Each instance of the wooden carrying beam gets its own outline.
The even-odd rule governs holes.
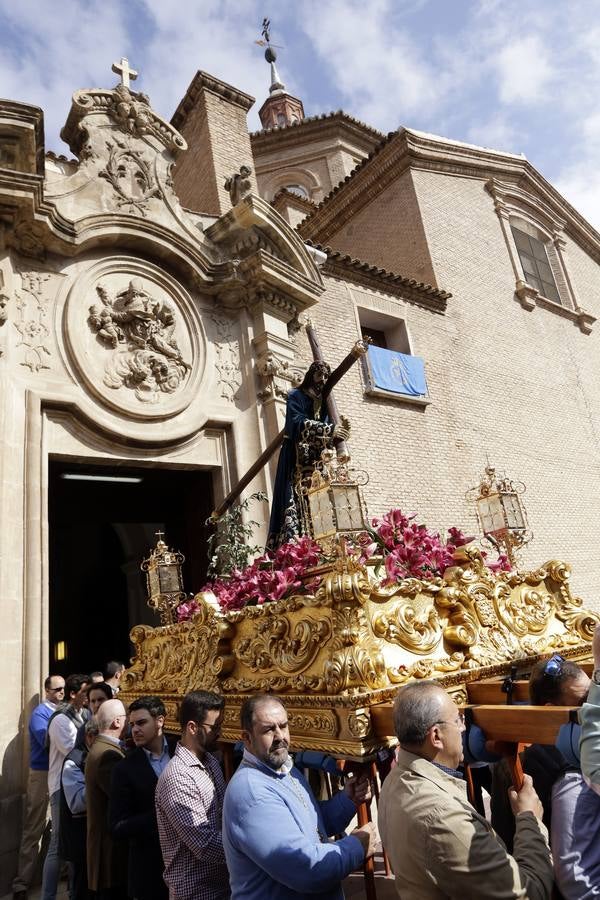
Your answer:
[[[559,706],[539,706],[517,705],[510,706],[490,705],[469,706],[471,721],[483,730],[487,740],[527,744],[535,743],[546,744],[554,744],[561,726],[573,720],[573,715],[577,716],[577,710]]]
[[[466,688],[468,698],[471,704],[490,704],[507,705],[507,694],[503,689],[504,682],[496,680],[482,681],[484,680],[467,683]],[[512,681],[512,703],[529,703],[529,682],[525,680]]]
[[[527,744],[531,743],[554,744],[560,727],[575,718],[578,710],[559,706],[500,705],[486,704],[465,707],[472,722],[480,727],[488,740]],[[382,742],[395,736],[393,717],[393,707],[390,702],[371,707],[371,719],[374,732]]]

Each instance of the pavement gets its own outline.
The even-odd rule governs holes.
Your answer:
[[[375,858],[375,883],[377,900],[398,900],[393,876],[385,877],[382,855],[378,854]],[[364,877],[363,873],[354,873],[344,881],[343,886],[346,900],[366,900],[366,896]],[[69,900],[66,880],[59,884],[59,890],[57,894],[57,900]],[[36,886],[29,891],[29,900],[41,900],[41,886]],[[12,894],[8,894],[0,900],[12,900]]]

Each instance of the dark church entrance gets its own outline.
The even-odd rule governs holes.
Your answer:
[[[140,570],[140,562],[156,544],[155,531],[162,530],[169,546],[182,551],[186,558],[183,570],[185,591],[197,592],[206,580],[208,530],[204,524],[212,509],[212,485],[209,471],[93,465],[52,460],[49,465],[50,670],[62,674],[100,670],[108,660],[117,659],[128,663],[132,651],[128,636],[132,626],[139,623],[159,625],[159,618],[147,607],[144,577]]]

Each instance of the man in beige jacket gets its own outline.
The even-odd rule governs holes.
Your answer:
[[[394,708],[395,729],[400,743],[397,765],[386,779],[382,788],[378,815],[379,829],[395,875],[397,891],[402,900],[470,900],[549,900],[554,879],[546,829],[542,822],[542,807],[529,775],[520,791],[510,790],[511,805],[516,821],[514,857],[510,856],[490,825],[468,802],[466,785],[457,769],[463,757],[462,735],[465,729],[463,716],[448,694],[434,681],[423,681],[408,685],[399,691]]]

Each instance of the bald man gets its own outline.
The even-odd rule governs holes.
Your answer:
[[[127,896],[127,875],[126,846],[122,843],[113,844],[108,827],[108,810],[113,768],[125,755],[121,747],[120,740],[125,728],[127,719],[125,708],[121,700],[113,699],[105,702],[99,707],[96,716],[98,722],[99,734],[87,758],[85,773],[87,806],[87,860],[89,889],[97,894],[97,900],[124,900]]]

